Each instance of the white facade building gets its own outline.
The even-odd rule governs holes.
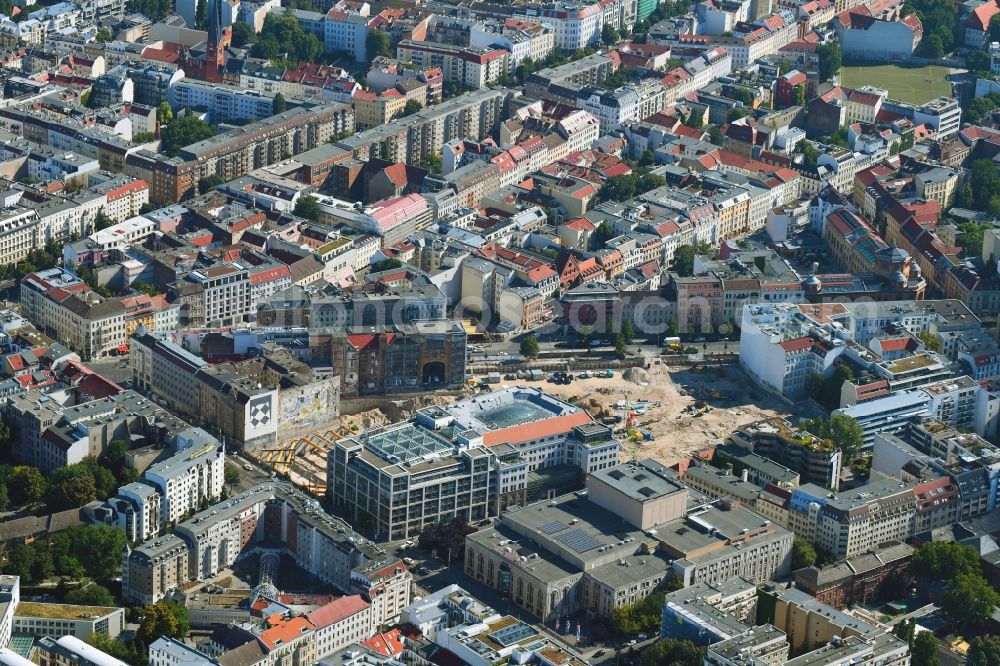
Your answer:
[[[199,510],[200,505],[217,501],[223,491],[225,457],[224,448],[219,441],[200,428],[191,428],[178,433],[176,443],[178,451],[174,456],[149,468],[144,475],[144,480],[155,487],[162,498],[161,516],[164,524],[180,522],[186,516]]]

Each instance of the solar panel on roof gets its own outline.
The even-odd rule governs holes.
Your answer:
[[[539,530],[547,534],[552,534],[568,527],[565,523],[558,521],[552,521],[543,524],[539,526]]]
[[[580,554],[598,547],[601,545],[600,541],[590,535],[580,528],[578,528],[561,535],[556,538]]]

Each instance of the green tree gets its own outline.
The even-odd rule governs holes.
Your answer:
[[[9,460],[11,456],[11,446],[13,439],[13,433],[11,428],[4,418],[0,418],[0,459],[5,460]]]
[[[609,24],[605,24],[602,28],[601,39],[602,43],[606,45],[612,45],[617,43],[619,39],[619,35],[617,30]]]
[[[114,473],[109,469],[100,463],[98,459],[92,456],[87,456],[78,465],[93,479],[96,494],[98,499],[105,499],[112,496],[117,492],[118,484]]]
[[[750,114],[751,110],[746,107],[736,107],[731,109],[727,113],[727,122],[733,122]]]
[[[94,219],[94,230],[99,231],[109,227],[116,223],[114,219],[107,215],[102,206],[97,212]]]
[[[987,229],[991,229],[992,225],[976,223],[971,221],[958,224],[958,230],[961,235],[959,243],[965,251],[966,255],[978,257],[982,255],[982,250],[984,233]]]
[[[126,456],[128,452],[128,445],[124,440],[118,439],[110,441],[103,454],[99,458],[100,462],[117,475],[125,464]]]
[[[962,573],[955,576],[943,595],[941,601],[941,607],[945,614],[962,626],[975,626],[990,617],[1000,602],[1000,595],[995,591],[981,574],[968,574]]]
[[[627,343],[631,343],[635,336],[635,330],[634,325],[630,319],[626,319],[622,325],[622,335]]]
[[[95,35],[95,42],[100,43],[105,43],[113,41],[114,37],[110,30],[106,28],[102,27],[97,32]]]
[[[103,525],[77,526],[60,532],[52,537],[52,554],[57,569],[61,575],[79,577],[85,575],[105,584],[121,574],[121,554],[127,542],[125,533],[119,526]]]
[[[117,604],[113,596],[108,589],[95,583],[92,583],[87,585],[76,588],[67,593],[65,599],[66,603],[89,606],[115,607]]]
[[[420,165],[429,172],[435,174],[442,174],[442,160],[440,156],[429,153],[422,158]]]
[[[105,653],[128,664],[138,665],[144,663],[149,656],[145,654],[140,654],[135,641],[125,641],[112,638],[106,634],[94,632],[88,639],[91,645]]]
[[[605,219],[590,236],[590,247],[596,250],[605,248],[607,243],[615,235],[612,225]]]
[[[823,378],[821,374],[817,374],[816,381],[810,381],[810,394],[813,399],[827,410],[833,410],[840,407],[842,385],[846,382],[854,379],[854,374],[850,367],[842,362],[835,365],[829,377]]]
[[[693,110],[688,116],[683,123],[689,127],[695,129],[701,129],[704,124],[704,117],[703,113],[697,110]]]
[[[295,17],[289,13],[270,13],[266,18],[260,34],[254,44],[251,52],[254,57],[268,60],[275,66],[286,66],[296,68],[304,62],[314,62],[320,59],[325,51],[323,45],[314,34],[304,32]]]
[[[640,659],[640,666],[701,666],[704,660],[705,648],[697,646],[693,641],[665,638],[658,641],[644,651]]]
[[[624,358],[627,354],[627,344],[624,337],[621,333],[617,333],[614,337],[615,353],[618,358]]]
[[[666,588],[655,591],[643,599],[631,604],[627,604],[612,611],[611,626],[619,633],[626,636],[633,635],[643,631],[654,630],[659,626],[662,607],[666,592]]]
[[[911,654],[911,662],[912,666],[938,666],[938,642],[934,635],[931,631],[923,631],[915,636],[913,643]]]
[[[803,429],[821,438],[830,440],[833,446],[842,451],[844,460],[851,461],[863,446],[863,434],[860,426],[856,420],[848,415],[840,413],[835,413],[827,421],[819,417],[812,419],[804,419],[799,423]]]
[[[366,37],[366,50],[368,62],[379,56],[386,57],[390,57],[394,56],[388,36],[385,32],[377,30],[369,30]]]
[[[237,466],[232,463],[226,462],[224,470],[224,482],[226,486],[234,487],[238,485],[241,477]]]
[[[792,559],[791,565],[792,570],[796,570],[814,565],[817,558],[816,552],[812,545],[804,539],[798,536],[793,536]]]
[[[33,545],[34,551],[34,560],[31,571],[31,579],[34,581],[45,581],[51,579],[55,571],[52,554],[49,549],[41,542],[37,542]]]
[[[935,334],[928,331],[926,332],[919,333],[917,337],[927,350],[935,352],[941,352],[942,347],[940,338]]]
[[[857,420],[845,414],[833,414],[828,421],[829,425],[830,437],[835,447],[842,451],[846,460],[852,460],[863,447],[863,432]]]
[[[158,124],[165,124],[170,122],[174,116],[172,108],[168,102],[164,101],[159,104],[156,110],[156,120]]]
[[[973,72],[981,72],[985,73],[990,71],[991,63],[991,59],[988,53],[983,49],[975,49],[965,56],[965,62],[966,68]],[[991,30],[995,24],[1000,25],[1000,21],[996,20],[999,15],[995,15],[991,21]]]
[[[816,51],[818,58],[818,72],[820,81],[823,82],[827,81],[834,77],[841,69],[841,52],[839,43],[835,42],[827,42],[829,43],[817,45]]]
[[[675,337],[679,335],[679,324],[676,318],[671,317],[667,320],[666,327],[666,337]]]
[[[319,219],[321,212],[318,200],[312,196],[303,196],[298,199],[293,210],[293,214],[308,220],[315,221]]]
[[[97,493],[95,479],[88,471],[80,465],[72,465],[58,469],[51,475],[46,496],[46,500],[50,511],[58,511],[81,507],[86,504],[97,499]]]
[[[409,99],[407,101],[397,117],[407,117],[422,110],[423,106],[416,99]]]
[[[537,338],[533,335],[528,335],[521,339],[519,347],[520,354],[525,357],[531,359],[535,359],[539,354],[539,344]]]
[[[450,522],[429,524],[422,530],[418,538],[418,547],[425,552],[435,551],[438,558],[448,561],[462,561],[464,556],[465,538],[476,529],[463,520],[459,519]]]
[[[158,638],[162,636],[178,639],[184,638],[189,631],[189,625],[187,617],[187,609],[177,604],[162,600],[152,605],[148,606],[144,609],[140,623],[135,635],[136,640],[143,646],[147,647]]]
[[[126,6],[129,13],[140,13],[151,19],[154,22],[160,22],[172,11],[173,7],[171,0],[127,0]]]
[[[533,72],[537,70],[537,66],[532,58],[526,56],[515,69],[515,74],[518,80],[523,83]]]
[[[805,102],[805,87],[801,84],[797,84],[794,89],[793,101],[792,102],[793,106],[804,106]]]
[[[973,640],[967,653],[966,666],[995,666],[1000,663],[1000,636],[978,636]]]
[[[980,159],[972,162],[970,170],[971,186],[973,197],[971,208],[978,211],[1000,214],[1000,208],[997,204],[997,200],[1000,196],[1000,175],[991,160]]]
[[[35,555],[35,550],[28,544],[18,543],[11,551],[8,557],[7,564],[2,568],[5,573],[18,576],[23,580],[28,581],[32,579],[32,569],[34,565]]]
[[[637,178],[632,174],[613,177],[607,179],[600,189],[599,196],[602,201],[625,201],[634,197],[636,193]]]
[[[687,277],[692,275],[694,270],[694,259],[696,254],[694,246],[688,245],[684,245],[677,248],[674,253],[673,260],[673,269],[680,277]]]
[[[272,103],[272,115],[276,115],[285,112],[287,107],[285,99],[281,92],[275,93]]]
[[[165,154],[172,157],[176,156],[184,147],[211,137],[216,134],[215,129],[204,121],[191,114],[186,114],[168,123],[161,131],[161,151]]]
[[[216,174],[213,174],[199,179],[198,190],[201,195],[213,190],[220,185],[226,182],[224,178]]]
[[[257,37],[256,33],[251,25],[243,21],[236,21],[232,26],[232,45],[238,48],[253,44]]]
[[[29,466],[19,466],[14,468],[13,472],[8,480],[8,486],[11,501],[17,506],[38,501],[45,495],[47,485],[46,478],[38,468]]]
[[[651,173],[644,173],[637,178],[636,190],[638,194],[646,193],[666,185],[666,179],[662,176]]]
[[[371,266],[370,272],[377,273],[395,269],[404,266],[403,262],[395,258],[387,258],[374,262]]]
[[[893,628],[893,634],[905,642],[912,647],[914,641],[915,623],[914,619],[903,619],[896,623],[896,624]]]
[[[818,150],[808,141],[802,141],[796,145],[803,157],[802,165],[808,169],[813,170],[816,168],[819,155]]]
[[[195,29],[200,30],[207,30],[208,26],[208,19],[207,0],[197,0],[195,18]]]
[[[943,57],[945,51],[944,42],[940,34],[935,33],[928,36],[920,43],[918,50],[923,51],[922,55],[926,57],[935,59]]]
[[[949,580],[953,576],[961,574],[970,575],[982,573],[978,554],[974,548],[956,543],[934,541],[921,544],[914,553],[911,564],[911,569],[914,575],[937,580]]]
[[[923,26],[924,37],[916,50],[916,54],[924,57],[937,58],[952,51],[956,44],[956,18],[957,10],[955,5],[947,0],[909,0],[903,13],[915,12],[920,19]]]

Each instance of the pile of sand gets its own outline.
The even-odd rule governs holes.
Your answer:
[[[391,422],[388,416],[380,409],[372,409],[347,418],[355,425],[360,426],[359,430],[362,431],[387,425]]]
[[[641,385],[648,385],[650,378],[649,374],[645,369],[638,367],[632,367],[625,370],[623,374],[623,378],[628,381]]]

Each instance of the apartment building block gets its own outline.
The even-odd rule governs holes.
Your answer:
[[[377,625],[395,622],[410,598],[411,577],[398,557],[390,555],[376,545],[356,535],[350,525],[324,512],[315,501],[290,485],[280,482],[269,482],[247,490],[239,496],[215,505],[178,525],[171,534],[151,540],[126,552],[123,558],[123,595],[125,599],[144,604],[154,603],[171,590],[188,581],[210,577],[233,563],[238,556],[265,543],[270,550],[276,544],[303,569],[347,594],[361,594],[371,606],[372,622]]]
[[[304,107],[290,110],[226,132],[186,147],[174,158],[144,150],[128,153],[122,169],[128,174],[146,181],[150,186],[150,201],[163,204],[177,202],[196,194],[199,180],[211,175],[217,175],[229,181],[252,171],[325,144],[333,137],[352,133],[354,126],[353,109],[347,104],[324,104],[312,106],[308,104]]]
[[[403,39],[397,45],[397,58],[403,62],[411,62],[421,69],[440,68],[443,74],[445,83],[451,83],[474,90],[496,83],[510,73],[510,55],[506,50],[488,47],[461,46]]]

